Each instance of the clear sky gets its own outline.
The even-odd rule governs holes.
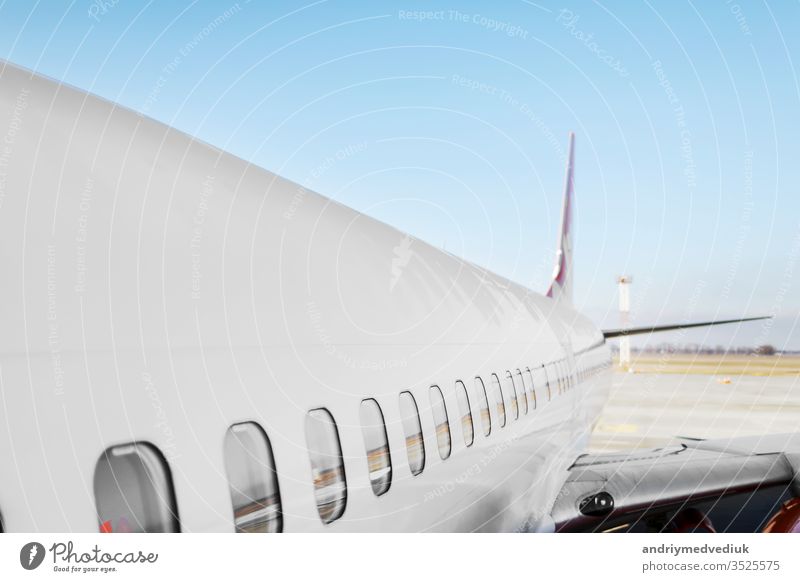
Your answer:
[[[799,2],[694,1],[594,2],[341,1],[293,2],[140,2],[128,0],[20,1],[0,2],[0,57],[138,110],[534,289],[546,290],[554,257],[568,131],[576,131],[576,304],[603,327],[617,326],[616,275],[633,275],[633,324],[774,313],[775,324],[659,336],[658,341],[743,345],[770,342],[787,349],[800,349],[797,315],[800,310],[800,155]]]

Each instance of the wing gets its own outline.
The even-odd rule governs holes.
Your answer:
[[[609,339],[617,337],[657,332],[718,325],[770,319],[773,316],[760,316],[755,317],[699,322],[653,326],[607,330],[603,330],[603,334],[606,339]]]
[[[558,531],[682,531],[680,520],[690,515],[690,530],[717,531],[763,531],[771,517],[777,517],[783,504],[800,494],[800,433],[719,441],[685,440],[676,447],[603,455],[583,455],[569,468],[569,475],[551,512]],[[795,516],[787,531],[797,528],[800,518]],[[711,528],[699,527],[704,519]]]

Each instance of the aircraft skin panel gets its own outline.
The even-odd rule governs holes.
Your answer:
[[[6,65],[1,77],[4,111],[12,123],[15,102],[22,91],[28,91],[6,184],[6,192],[26,192],[26,196],[5,196],[3,241],[8,265],[21,275],[24,259],[76,246],[75,235],[87,238],[79,256],[56,257],[55,269],[68,262],[71,288],[78,286],[87,304],[109,307],[117,294],[127,301],[132,286],[139,294],[139,309],[160,320],[166,311],[171,321],[169,338],[158,329],[139,325],[138,313],[117,312],[117,347],[137,346],[142,333],[150,346],[196,345],[195,307],[205,309],[205,337],[229,339],[239,345],[320,343],[317,321],[326,325],[335,343],[397,344],[530,342],[532,327],[546,343],[552,340],[544,316],[582,317],[531,291],[290,182],[125,109],[38,77]],[[0,334],[1,350],[19,345],[20,335]],[[22,313],[8,306],[6,313],[20,328]],[[99,328],[98,348],[108,347],[105,327]],[[47,348],[38,336],[32,336],[30,349]],[[212,309],[222,306],[228,317],[213,318]],[[71,347],[83,347],[71,335],[62,339]],[[32,283],[42,276],[38,272],[25,274]],[[89,350],[96,334],[87,334]]]
[[[395,392],[364,390],[363,396],[376,397],[383,410],[393,463],[393,480],[388,494],[376,499],[370,489],[357,415],[360,398],[345,399],[301,369],[289,374],[298,361],[285,350],[268,351],[266,360],[255,350],[234,355],[224,350],[182,351],[148,354],[147,361],[137,354],[110,355],[101,352],[64,355],[61,364],[66,382],[62,395],[52,393],[52,362],[45,356],[3,358],[3,378],[9,411],[8,430],[15,437],[0,448],[0,460],[16,468],[15,478],[4,482],[3,503],[5,521],[20,530],[95,531],[93,498],[86,486],[102,444],[119,444],[136,439],[156,444],[171,464],[183,531],[227,531],[231,524],[225,508],[230,504],[219,436],[233,423],[254,420],[267,429],[283,484],[282,493],[286,531],[501,531],[547,526],[549,506],[558,492],[567,469],[584,444],[575,436],[588,431],[574,417],[574,401],[592,390],[588,383],[575,389],[574,395],[555,395],[549,403],[540,389],[537,409],[500,429],[495,411],[491,436],[477,435],[473,446],[465,447],[460,426],[451,420],[453,450],[449,460],[438,459],[427,387],[430,382],[442,387],[452,419],[458,406],[449,379],[459,376],[457,370],[444,369],[426,382],[408,383],[408,370],[373,376]],[[318,407],[327,408],[338,422],[348,481],[348,507],[342,519],[324,527],[316,513],[302,426],[306,410]],[[399,389],[410,387],[419,403],[427,458],[424,473],[414,478],[408,469],[397,403]],[[329,356],[321,350],[303,358],[329,360]],[[292,385],[280,385],[275,378],[293,375]],[[32,514],[26,503],[6,500],[36,499]],[[8,388],[11,379],[19,379],[13,391]],[[482,369],[477,371],[486,378],[492,370]]]
[[[13,531],[97,531],[92,475],[100,454],[110,446],[142,440],[158,447],[170,466],[182,531],[234,531],[221,442],[232,423],[258,422],[269,437],[279,475],[284,531],[549,531],[565,523],[583,527],[568,502],[587,492],[572,463],[583,451],[610,391],[610,353],[605,337],[721,323],[717,321],[602,332],[571,306],[574,191],[574,135],[570,139],[557,264],[548,298],[180,132],[105,100],[0,62],[0,127],[7,128],[0,175],[0,262],[5,276],[0,311],[0,412],[9,428],[0,435],[0,466],[14,468],[0,488],[4,528]],[[308,410],[326,408],[337,424],[347,480],[347,505],[341,518],[327,525],[319,518],[303,425]],[[756,443],[693,443],[692,448],[724,455],[722,465],[742,488],[755,487],[765,460],[746,450],[769,445],[775,482],[785,480],[800,458],[796,441],[766,437]],[[473,382],[477,375],[487,384],[516,370],[532,369],[537,404],[515,418],[507,387],[505,427],[492,403],[490,436],[480,432]],[[378,498],[372,493],[358,411],[365,397],[378,401],[386,424],[393,478],[388,492]],[[411,391],[419,407],[426,458],[423,473],[413,476],[408,466],[398,400],[401,391]],[[658,499],[685,499],[705,460],[697,453],[698,464],[687,464],[682,489],[659,490],[653,482],[632,493],[610,476],[606,482],[634,512]],[[450,419],[452,452],[444,461],[438,455],[429,386],[440,387]],[[460,379],[468,388],[476,431],[473,446],[465,445],[454,382]],[[642,466],[621,461],[618,475],[637,477]],[[644,471],[669,475],[670,467],[657,458]],[[718,490],[727,477],[718,471],[706,480]],[[719,447],[741,448],[741,462]]]
[[[455,380],[464,380],[473,399],[472,379],[537,366],[595,346],[598,356],[609,357],[600,331],[576,311],[166,126],[101,99],[5,64],[0,66],[0,127],[15,127],[0,199],[0,260],[5,276],[0,352],[3,415],[9,426],[0,437],[0,465],[14,468],[14,476],[0,487],[0,504],[6,528],[15,531],[97,531],[91,478],[98,456],[109,446],[139,440],[155,444],[170,463],[182,531],[232,531],[228,485],[225,477],[222,441],[230,424],[254,420],[265,427],[280,475],[285,531],[508,531],[550,527],[549,509],[607,393],[608,374],[600,374],[547,401],[539,385],[537,409],[494,429],[488,438],[476,429],[475,445],[466,448],[457,419]],[[308,409],[327,407],[339,427],[348,485],[348,503],[342,518],[325,526],[317,513],[303,426]],[[360,401],[376,398],[386,420],[394,477],[387,494],[375,498],[370,487],[358,415]],[[407,467],[397,396],[411,389],[419,405],[427,454],[424,473],[414,478]],[[441,387],[450,419],[453,449],[449,460],[438,459],[428,392],[429,385]]]

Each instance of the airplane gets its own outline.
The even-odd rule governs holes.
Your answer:
[[[586,454],[587,441],[610,392],[612,365],[609,338],[725,321],[602,331],[572,306],[573,269],[574,135],[570,136],[556,268],[550,290],[540,294],[134,111],[8,63],[0,64],[0,261],[4,277],[0,339],[0,530],[15,532],[428,532],[676,531],[754,529],[798,532],[800,440],[795,434],[717,442],[684,439],[678,447],[604,455]]]

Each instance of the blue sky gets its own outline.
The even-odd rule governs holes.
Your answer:
[[[576,131],[576,304],[601,325],[617,326],[615,276],[633,274],[633,323],[775,313],[775,324],[661,335],[657,340],[742,345],[767,342],[800,350],[800,335],[795,328],[800,301],[800,213],[798,128],[800,124],[799,2],[500,2],[211,2],[179,3],[88,0],[69,3],[16,1],[0,3],[0,57],[136,109],[533,288],[546,289],[554,253],[568,131]]]

